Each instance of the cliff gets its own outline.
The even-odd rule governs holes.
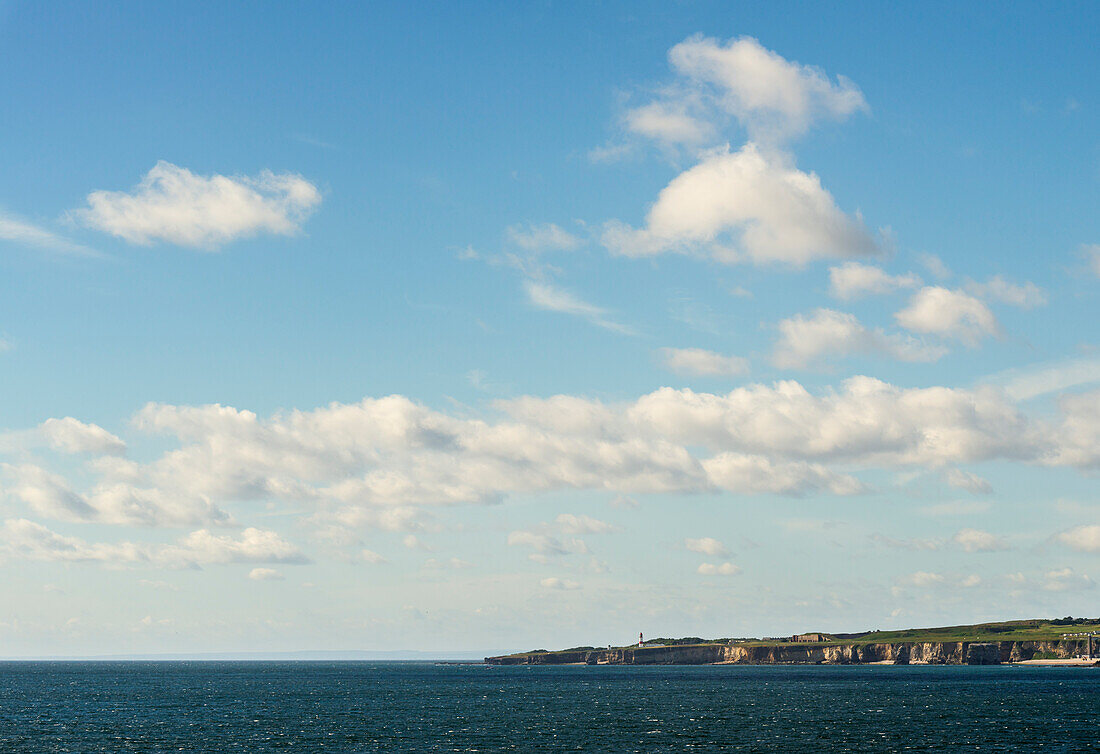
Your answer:
[[[1037,657],[1067,659],[1085,653],[1086,640],[1061,639],[1033,641],[966,642],[801,643],[768,645],[749,643],[709,644],[524,653],[484,658],[486,663],[496,665],[558,665],[562,664],[655,665],[744,664],[856,664],[879,663],[906,664],[991,664],[1029,660]]]

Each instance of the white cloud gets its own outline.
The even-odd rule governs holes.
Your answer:
[[[952,542],[968,552],[990,552],[1008,549],[1008,545],[1000,538],[986,531],[970,528],[965,528],[956,533],[952,538]]]
[[[614,508],[635,509],[639,507],[639,504],[637,500],[628,496],[619,494],[610,500],[609,505]]]
[[[690,115],[682,103],[654,102],[628,111],[625,117],[625,124],[630,131],[661,142],[698,146],[711,141],[717,136],[712,124],[703,119]]]
[[[440,560],[433,558],[426,559],[422,567],[427,570],[463,570],[472,567],[473,563],[454,557],[444,560]]]
[[[602,534],[616,531],[612,525],[586,515],[561,514],[554,520],[564,534]]]
[[[993,314],[982,301],[960,290],[952,290],[936,286],[928,286],[919,290],[911,299],[908,306],[894,315],[898,324],[911,331],[954,338],[974,348],[984,336],[999,336],[1000,328]]]
[[[707,376],[733,376],[747,373],[749,369],[748,359],[736,356],[727,356],[699,348],[663,348],[660,352],[666,367],[675,372],[683,374]]]
[[[430,551],[433,549],[413,534],[408,534],[403,538],[402,543],[407,549],[415,550]]]
[[[737,118],[753,138],[774,141],[799,135],[819,120],[842,120],[855,112],[868,109],[859,88],[842,76],[834,83],[819,69],[789,61],[762,46],[758,41],[750,37],[735,38],[723,43],[716,39],[695,36],[676,45],[668,54],[673,69],[688,80],[687,89],[678,99],[688,99],[702,87],[702,96],[713,97],[720,109]]]
[[[1080,525],[1057,535],[1057,539],[1062,543],[1075,550],[1092,553],[1100,552],[1100,525]]]
[[[563,579],[556,577],[549,577],[541,580],[540,585],[544,588],[556,590],[574,590],[582,588],[578,582],[567,579]]]
[[[902,388],[868,377],[852,377],[835,387],[811,391],[795,380],[741,386],[721,394],[665,387],[627,402],[610,404],[578,396],[524,397],[496,403],[483,415],[437,411],[398,395],[264,416],[225,406],[147,405],[133,420],[134,431],[165,435],[163,454],[139,462],[112,456],[99,457],[70,479],[34,463],[4,467],[6,498],[42,516],[103,523],[209,527],[233,522],[226,508],[266,503],[302,511],[317,526],[370,527],[406,533],[423,531],[431,506],[498,501],[508,495],[573,490],[621,495],[712,492],[801,494],[817,490],[850,495],[864,489],[857,476],[862,470],[925,470],[948,474],[947,469],[995,459],[1043,465],[1100,469],[1100,391],[1063,397],[1056,412],[1028,415],[999,388]],[[556,523],[518,537],[551,537],[565,549],[569,536]]]
[[[0,211],[0,240],[12,241],[19,244],[72,255],[97,257],[102,256],[99,252],[85,246],[72,241],[22,219]]]
[[[37,523],[24,519],[8,519],[0,532],[0,550],[13,558],[55,562],[95,562],[114,567],[139,564],[166,567],[199,567],[210,564],[245,563],[305,563],[309,561],[298,548],[282,539],[275,532],[249,528],[242,531],[239,538],[214,535],[206,530],[195,531],[181,539],[177,544],[149,544],[129,542],[111,543],[89,543],[81,539],[58,534]]]
[[[908,586],[921,587],[928,587],[935,586],[944,582],[945,578],[942,574],[931,572],[918,571],[902,578],[901,583]]]
[[[891,276],[880,268],[855,262],[847,262],[839,266],[831,267],[829,271],[831,296],[841,300],[848,301],[870,295],[878,295],[887,294],[900,289],[914,288],[921,285],[921,279],[913,273]]]
[[[506,234],[509,240],[517,246],[526,251],[537,253],[545,251],[558,250],[572,250],[577,248],[583,243],[582,239],[566,231],[554,223],[548,223],[540,225],[514,226],[509,227]]]
[[[297,174],[264,171],[255,177],[203,176],[161,160],[149,172],[131,193],[116,191],[96,191],[87,196],[87,209],[74,210],[73,216],[86,225],[119,237],[133,244],[147,245],[159,241],[185,246],[213,249],[230,241],[263,233],[291,236],[299,231],[302,223],[321,202],[321,195],[316,186]]]
[[[262,567],[258,567],[251,570],[248,575],[248,579],[259,581],[281,581],[286,579],[281,573],[274,569]]]
[[[1096,585],[1087,574],[1079,574],[1069,567],[1061,569],[1053,569],[1045,573],[1041,585],[1044,590],[1058,592],[1074,590],[1092,589]]]
[[[985,380],[990,384],[1001,385],[1007,394],[1015,400],[1022,401],[1080,385],[1100,382],[1100,359],[1093,357],[1086,357],[1036,365],[1021,369],[1011,369],[991,376]]]
[[[724,556],[729,554],[724,544],[718,540],[710,537],[705,537],[701,538],[685,538],[684,545],[689,551],[714,556]]]
[[[729,492],[748,495],[767,493],[772,494],[797,495],[823,491],[838,495],[852,495],[865,491],[864,485],[852,476],[835,472],[820,464],[813,464],[802,461],[774,461],[763,456],[734,453],[723,453],[702,461],[702,465],[712,483]]]
[[[704,563],[699,565],[697,569],[697,573],[708,576],[713,575],[737,575],[743,572],[741,568],[729,562],[725,562],[720,564],[716,564]]]
[[[950,278],[953,274],[940,257],[934,254],[923,252],[918,255],[918,261],[935,277],[942,280]]]
[[[360,562],[370,564],[382,564],[390,562],[386,558],[378,553],[368,549],[362,549],[356,559]]]
[[[999,276],[994,276],[984,283],[971,282],[967,286],[967,290],[979,298],[1001,302],[1025,309],[1029,309],[1047,304],[1047,296],[1045,291],[1029,281],[1021,285],[1012,283]]]
[[[635,229],[618,222],[607,223],[602,239],[605,246],[614,253],[631,257],[646,257],[668,252],[706,251],[717,260],[728,263],[747,261],[757,264],[779,263],[799,267],[818,258],[865,256],[878,253],[878,245],[858,218],[852,219],[840,210],[815,174],[802,172],[780,153],[766,153],[751,143],[736,152],[718,149],[706,155],[700,163],[676,177],[662,190],[647,216],[645,228]]]
[[[945,471],[945,479],[950,486],[970,492],[973,494],[980,494],[984,495],[993,493],[993,487],[989,481],[977,475],[957,469],[953,468]]]
[[[126,445],[121,439],[95,424],[88,424],[71,417],[48,419],[40,425],[39,431],[51,447],[69,453],[106,454],[123,454],[126,450]]]
[[[569,292],[545,283],[532,280],[528,280],[523,284],[530,303],[537,308],[581,317],[600,327],[624,334],[634,334],[630,328],[608,319],[606,310],[584,301]]]
[[[778,322],[780,335],[774,347],[772,358],[773,363],[780,368],[804,368],[832,357],[842,357],[855,353],[874,354],[909,362],[929,362],[941,358],[947,351],[940,347],[928,346],[913,338],[898,334],[888,334],[879,329],[868,329],[852,314],[819,307],[808,317],[801,314]]]
[[[981,577],[977,575],[968,575],[960,581],[960,586],[964,588],[973,588],[981,585],[982,581]]]
[[[590,552],[584,541],[576,538],[567,538],[563,539],[544,531],[518,530],[509,533],[507,539],[508,546],[527,547],[533,551],[529,558],[537,562],[546,562],[553,557],[559,557],[571,554],[589,554]]]
[[[97,511],[83,496],[75,492],[63,477],[32,464],[12,465],[0,463],[0,469],[6,478],[13,481],[4,487],[4,494],[19,500],[28,505],[33,512],[41,516],[59,520],[78,521],[88,521],[97,517]]]

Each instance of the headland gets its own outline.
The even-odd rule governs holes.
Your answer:
[[[834,634],[814,632],[784,637],[703,639],[698,637],[676,639],[662,638],[621,646],[581,646],[558,651],[536,650],[484,658],[490,665],[644,665],[763,664],[867,664],[986,665],[1006,663],[1064,665],[1097,665],[1100,660],[1100,619],[1069,618],[1036,619],[944,627]]]

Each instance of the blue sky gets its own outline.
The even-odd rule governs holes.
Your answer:
[[[0,314],[0,572],[4,655],[312,648],[486,650],[627,642],[633,634],[755,635],[1090,613],[1100,544],[1100,402],[1096,318],[1100,281],[1100,158],[1095,5],[935,6],[673,3],[284,5],[122,4],[110,9],[0,1]]]

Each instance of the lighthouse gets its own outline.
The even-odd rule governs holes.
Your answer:
[[[639,647],[643,645],[643,635],[640,631],[639,636],[638,645]]]

